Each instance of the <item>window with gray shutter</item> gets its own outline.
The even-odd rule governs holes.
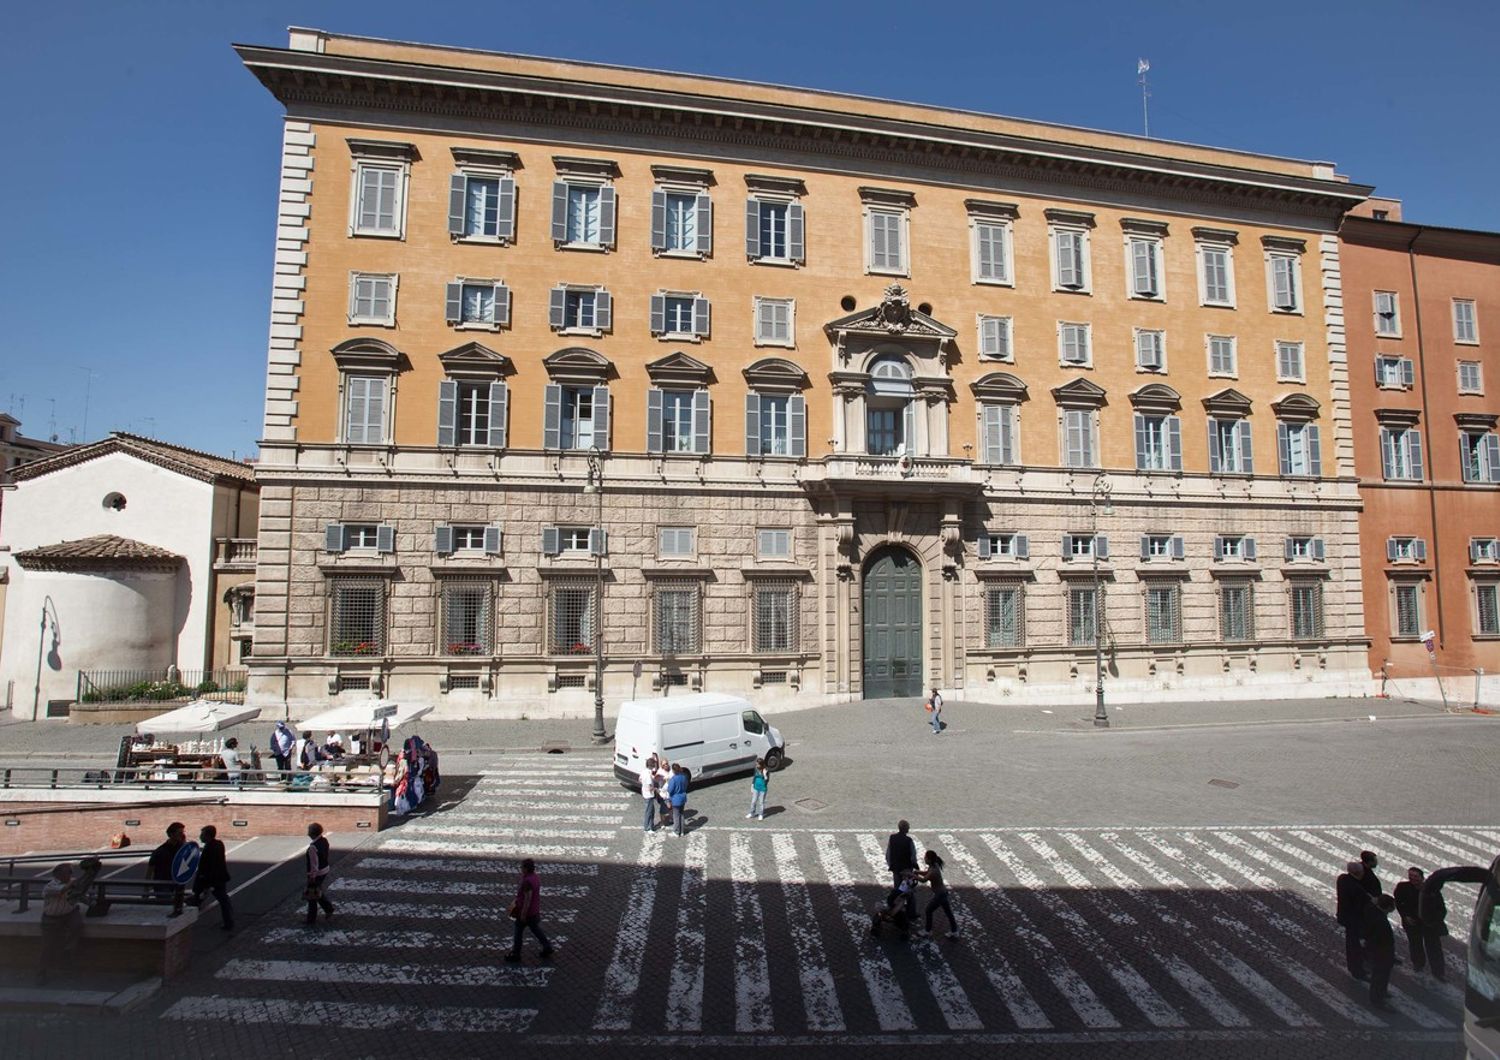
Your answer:
[[[805,263],[804,226],[804,212],[801,203],[791,203],[787,205],[786,216],[788,252],[787,256],[790,261],[800,264]]]
[[[591,556],[603,556],[608,554],[607,531],[601,528],[588,528],[588,551]]]
[[[544,392],[544,449],[555,450],[562,448],[561,433],[562,405],[562,387],[558,384],[546,384]]]
[[[1209,360],[1209,371],[1211,375],[1237,376],[1235,338],[1226,336],[1210,336],[1208,340]]]
[[[457,444],[458,393],[459,387],[457,380],[441,380],[439,387],[438,446],[443,447],[451,447]]]
[[[710,304],[708,298],[694,297],[692,305],[692,319],[693,323],[692,332],[696,336],[702,338],[708,337],[710,333]]]
[[[602,451],[609,449],[610,402],[608,386],[595,386],[592,395],[592,421],[594,445]]]
[[[667,249],[667,192],[660,188],[652,190],[651,205],[651,219],[650,246],[653,251],[660,252]]]
[[[703,387],[694,391],[692,401],[693,429],[693,451],[700,454],[710,453],[711,443],[711,408],[709,391]]]
[[[1271,258],[1273,309],[1280,311],[1295,311],[1300,307],[1296,280],[1296,257],[1281,255],[1276,255]]]
[[[800,458],[806,456],[806,429],[805,398],[799,394],[791,396],[788,400],[789,446],[791,456]]]
[[[461,173],[454,173],[450,178],[448,229],[450,235],[461,236],[465,234],[465,222],[467,191],[467,177]]]
[[[701,193],[696,196],[695,204],[696,220],[696,252],[705,257],[709,256],[712,252],[712,203],[711,196],[706,193]]]
[[[761,219],[760,214],[760,201],[752,197],[746,200],[746,255],[748,259],[753,261],[762,257],[760,242]]]
[[[616,225],[616,193],[614,187],[606,186],[599,189],[599,244],[604,247],[614,247],[616,239],[615,233]]]
[[[762,455],[760,395],[752,392],[746,395],[745,404],[745,454],[752,457]]]
[[[463,315],[462,309],[463,283],[451,282],[445,285],[445,321],[450,324],[456,324],[462,321]]]
[[[508,413],[508,385],[501,381],[492,381],[488,388],[488,406],[487,443],[490,448],[501,449],[505,448],[507,443]]]
[[[975,222],[976,256],[976,278],[982,281],[1005,282],[1009,280],[1008,262],[1006,256],[1006,230],[1004,225]]]
[[[1137,367],[1149,371],[1156,372],[1164,370],[1164,336],[1161,331],[1140,329],[1136,333]]]
[[[1056,283],[1058,287],[1069,289],[1079,289],[1084,286],[1083,265],[1083,245],[1084,235],[1080,232],[1060,229],[1055,231],[1054,236],[1056,266],[1057,270]]]
[[[1223,305],[1231,302],[1229,282],[1229,251],[1224,247],[1200,246],[1200,253],[1203,275],[1203,298],[1206,303]]]
[[[559,528],[555,526],[545,526],[542,531],[542,553],[546,556],[556,556],[560,554],[561,548],[561,542]]]
[[[560,286],[551,289],[549,293],[549,327],[556,332],[565,329],[566,323],[567,289]]]
[[[652,335],[661,335],[667,332],[666,314],[666,296],[662,294],[655,294],[650,297],[649,316],[649,325]]]
[[[555,181],[553,186],[551,226],[551,236],[554,243],[559,245],[568,242],[568,215],[569,185],[564,181]]]
[[[1400,332],[1398,316],[1398,300],[1395,292],[1377,291],[1374,293],[1375,309],[1375,330],[1378,335],[1387,336],[1398,336]]]
[[[612,330],[612,297],[607,290],[600,289],[595,294],[594,325],[598,330],[606,332]]]
[[[377,529],[377,552],[386,554],[395,552],[394,537],[394,527],[387,525],[380,525]]]
[[[451,555],[454,550],[454,538],[453,527],[448,525],[439,525],[435,528],[434,543],[434,552],[438,555]]]
[[[979,318],[980,357],[984,359],[1004,360],[1011,360],[1011,346],[1010,341],[1011,317],[985,316]]]
[[[1157,256],[1158,244],[1151,240],[1133,239],[1130,243],[1130,249],[1132,276],[1132,294],[1138,297],[1158,297],[1159,287]]]
[[[346,549],[345,527],[341,524],[328,524],[325,529],[325,551],[331,553],[343,553]]]
[[[664,392],[660,389],[653,387],[648,389],[647,442],[647,451],[653,453],[661,453],[663,449]]]

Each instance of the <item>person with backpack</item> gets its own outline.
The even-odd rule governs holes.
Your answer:
[[[316,927],[318,908],[322,908],[327,919],[331,919],[335,912],[335,906],[327,899],[325,894],[330,868],[330,846],[320,823],[310,823],[307,829],[309,841],[306,858],[307,881],[304,896],[307,903],[306,927]]]
[[[924,704],[925,708],[930,715],[930,722],[934,736],[942,733],[941,713],[943,704],[943,700],[937,688],[933,687],[929,697]]]
[[[765,802],[769,784],[769,778],[765,760],[761,758],[757,758],[752,779],[752,797],[750,811],[746,815],[746,819],[754,818],[758,820],[764,820]]]

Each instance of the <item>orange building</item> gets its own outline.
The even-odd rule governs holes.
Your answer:
[[[1433,227],[1403,221],[1399,202],[1375,198],[1350,213],[1341,230],[1356,464],[1364,506],[1360,531],[1371,670],[1383,676],[1392,694],[1437,696],[1436,680],[1453,702],[1500,701],[1500,675],[1500,656],[1500,334],[1500,233]]]
[[[1368,689],[1337,226],[1368,193],[1329,165],[761,84],[293,30],[289,48],[240,46],[245,65],[286,106],[265,420],[252,693],[263,701],[383,693],[476,711],[566,714],[589,709],[595,647],[604,645],[607,696],[675,685],[743,693],[776,707],[942,688],[968,699],[1019,703],[1092,697],[1097,642],[1114,695],[1152,699],[1357,693]]]

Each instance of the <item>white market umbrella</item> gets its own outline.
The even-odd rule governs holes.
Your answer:
[[[262,708],[211,701],[195,700],[180,708],[137,723],[136,734],[202,734],[216,732],[259,717]]]
[[[373,699],[360,703],[342,705],[301,721],[298,729],[308,731],[332,731],[380,729],[386,723],[393,731],[400,726],[417,720],[432,712],[434,708],[430,705],[399,704],[391,701]]]

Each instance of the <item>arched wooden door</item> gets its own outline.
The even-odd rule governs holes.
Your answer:
[[[922,568],[916,557],[904,549],[889,547],[877,551],[870,559],[865,570],[863,597],[863,694],[865,698],[878,698],[921,695],[922,689]]]

